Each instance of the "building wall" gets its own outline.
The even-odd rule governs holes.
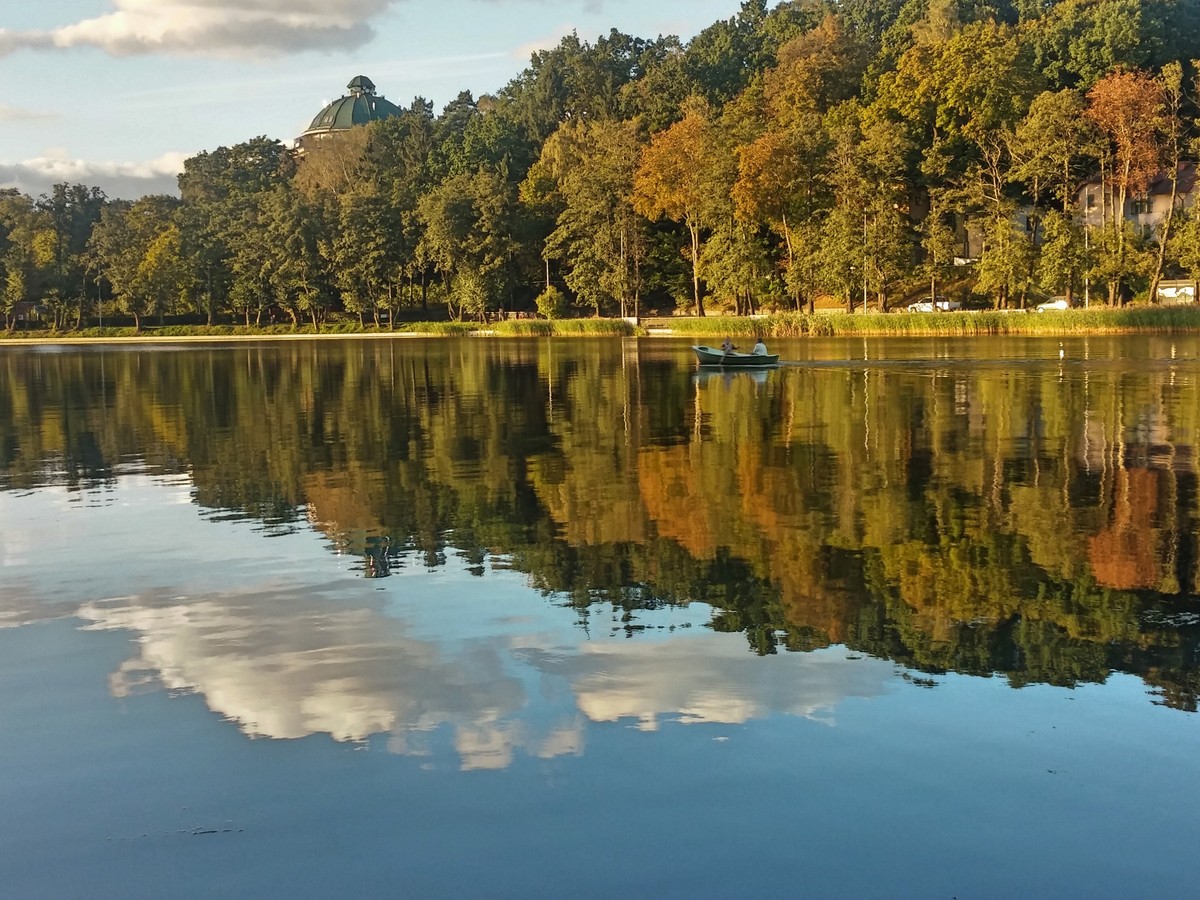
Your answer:
[[[1157,230],[1166,219],[1170,209],[1171,202],[1169,181],[1159,177],[1149,193],[1127,197],[1124,205],[1123,218],[1148,232]],[[1100,227],[1110,215],[1118,199],[1118,191],[1114,185],[1103,186],[1097,181],[1089,181],[1082,185],[1077,192],[1077,208],[1086,227]],[[1187,162],[1181,170],[1179,180],[1178,209],[1189,209],[1195,202],[1197,193],[1194,189],[1195,173],[1193,164]]]

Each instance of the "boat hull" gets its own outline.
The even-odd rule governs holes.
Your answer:
[[[711,366],[725,368],[758,368],[774,366],[778,364],[779,356],[775,354],[758,355],[733,351],[726,353],[719,349],[705,346],[693,346],[692,350],[696,353],[700,366]]]

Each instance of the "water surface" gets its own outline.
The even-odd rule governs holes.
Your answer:
[[[1200,340],[1148,338],[812,341],[773,345],[792,364],[770,372],[698,374],[685,344],[667,340],[393,340],[193,347],[0,350],[0,876],[20,896],[679,896],[1141,896],[1188,892],[1183,866],[1197,795],[1197,404]]]

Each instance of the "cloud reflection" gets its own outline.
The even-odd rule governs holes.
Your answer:
[[[627,642],[585,644],[577,655],[544,660],[540,665],[570,680],[578,707],[591,721],[604,722],[633,719],[641,730],[656,731],[664,719],[678,722],[738,725],[775,714],[799,716],[832,724],[834,711],[848,697],[868,698],[882,694],[895,673],[894,665],[883,660],[852,658],[841,647],[808,653],[792,653],[764,659],[749,653],[744,642],[723,634],[701,633],[652,644]]]
[[[750,654],[737,636],[695,632],[662,640],[583,641],[577,647],[556,646],[553,640],[530,635],[439,641],[417,637],[406,620],[348,602],[335,585],[301,588],[282,583],[248,591],[186,597],[163,594],[125,597],[86,603],[77,612],[92,628],[135,633],[139,650],[110,676],[110,689],[117,698],[156,689],[199,693],[211,709],[252,737],[290,739],[325,733],[336,741],[355,742],[386,733],[388,750],[406,755],[435,756],[434,734],[448,726],[462,768],[499,769],[510,765],[518,752],[540,759],[583,753],[585,723],[631,720],[642,730],[657,730],[663,721],[735,725],[781,713],[832,723],[835,708],[847,698],[879,696],[895,673],[887,661],[848,658],[844,650],[829,650],[763,659]],[[525,685],[540,682],[539,690],[531,693]]]
[[[507,766],[515,746],[542,746],[549,738],[528,738],[511,724],[527,700],[522,682],[506,671],[502,640],[474,640],[457,649],[412,637],[404,620],[383,615],[380,610],[350,606],[329,589],[280,585],[251,591],[185,598],[162,596],[117,598],[83,605],[78,613],[97,629],[130,631],[138,635],[138,655],[122,664],[110,679],[112,692],[120,698],[153,687],[201,693],[209,707],[252,737],[297,738],[321,732],[339,741],[362,741],[375,734],[392,733],[392,748],[421,755],[427,735],[443,725],[451,724],[464,768]]]

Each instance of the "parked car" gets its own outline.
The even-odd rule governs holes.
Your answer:
[[[935,307],[935,302],[932,297],[927,297],[919,301],[909,304],[907,308],[909,312],[933,312]],[[938,311],[949,311],[958,310],[962,308],[961,302],[939,297],[936,301],[936,307]]]
[[[1043,312],[1049,310],[1065,310],[1070,308],[1070,304],[1066,297],[1054,297],[1047,301],[1037,305],[1035,308],[1037,312]]]

